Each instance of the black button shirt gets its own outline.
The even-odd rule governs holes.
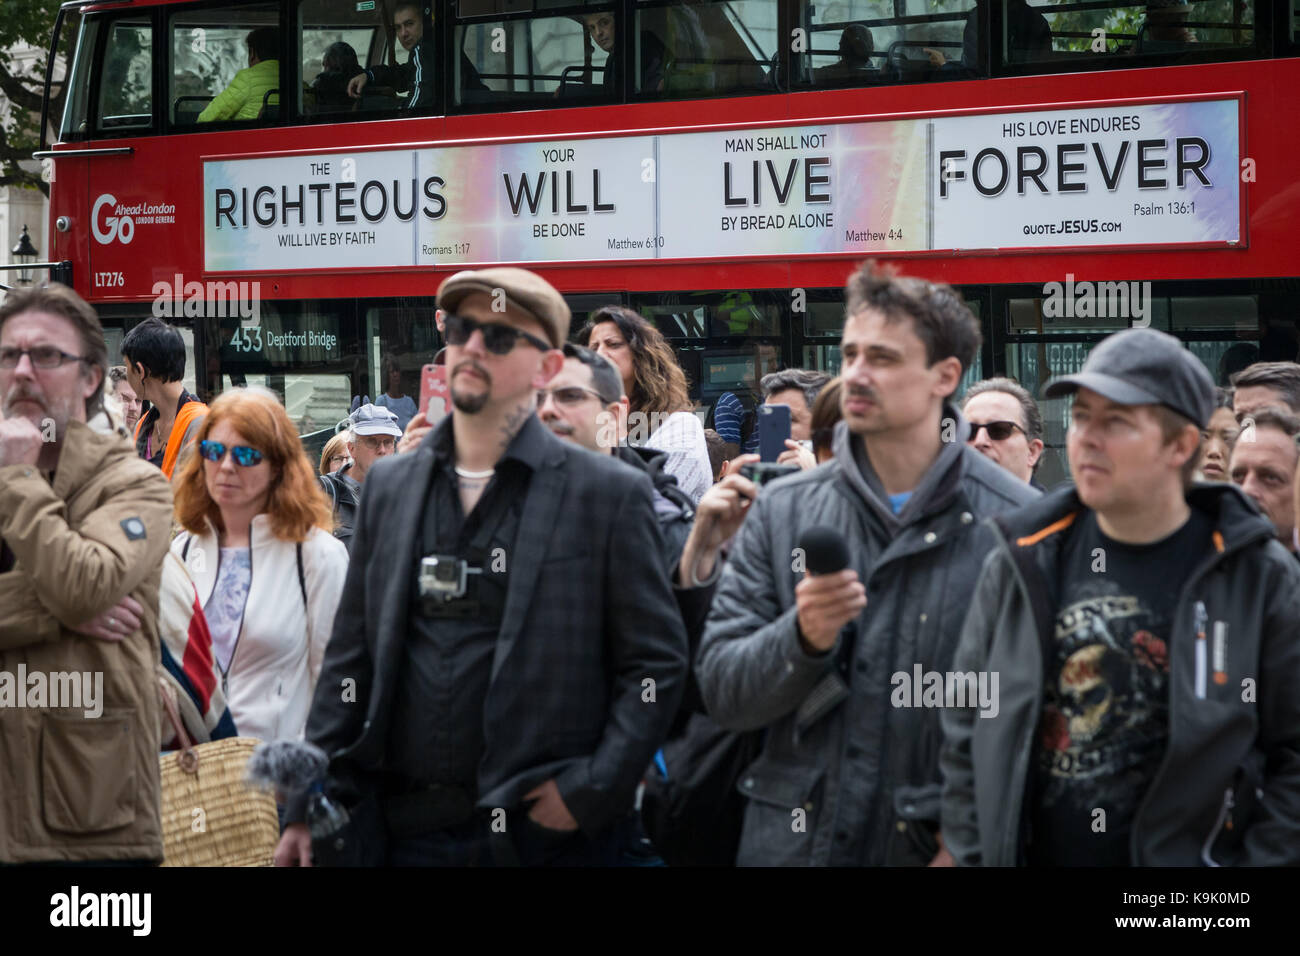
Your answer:
[[[413,555],[405,659],[399,670],[389,747],[389,765],[410,786],[437,784],[461,787],[476,795],[477,768],[484,750],[483,708],[491,676],[492,660],[505,606],[513,550],[532,473],[541,464],[545,450],[541,422],[531,416],[508,447],[484,493],[468,516],[464,516],[457,488],[451,416],[438,426],[432,438],[435,461],[431,485],[424,494],[419,555]],[[455,555],[484,570],[468,576],[465,597],[446,607],[426,601],[419,593],[419,558],[432,554]],[[494,529],[483,550],[471,555],[471,547],[485,522]]]

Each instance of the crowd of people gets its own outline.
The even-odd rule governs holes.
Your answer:
[[[1034,395],[1007,377],[957,390],[981,343],[980,325],[953,289],[866,263],[848,278],[839,374],[755,366],[760,405],[789,407],[788,476],[756,482],[746,402],[724,402],[705,428],[671,348],[652,321],[619,306],[599,309],[576,331],[565,299],[538,275],[513,267],[457,272],[436,291],[452,410],[436,424],[412,408],[391,374],[384,403],[358,402],[342,432],[311,462],[279,397],[261,388],[231,388],[204,405],[184,389],[185,349],[179,331],[154,318],[133,327],[112,370],[96,311],[63,285],[11,293],[0,309],[0,738],[3,751],[0,862],[156,863],[161,857],[158,751],[174,744],[163,720],[158,675],[196,741],[234,735],[314,744],[329,762],[311,792],[281,792],[278,864],[431,865],[1180,865],[1300,862],[1300,535],[1300,364],[1260,362],[1235,373],[1226,391],[1175,337],[1148,328],[1119,331],[1094,348],[1080,371],[1051,379],[1044,397],[1073,397],[1065,445],[1072,481],[1046,490],[1034,478],[1045,448],[1044,420]],[[102,673],[102,712],[83,709],[12,684],[17,674]],[[321,806],[343,807],[344,827],[322,830]]]

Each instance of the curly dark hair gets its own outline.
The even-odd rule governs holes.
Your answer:
[[[979,323],[956,291],[948,285],[900,275],[890,266],[867,260],[850,276],[846,286],[846,318],[869,309],[882,312],[890,322],[905,318],[911,319],[914,332],[926,348],[927,364],[932,365],[949,357],[957,357],[964,371],[970,367],[980,347],[982,338]]]
[[[650,322],[634,311],[620,306],[606,306],[594,311],[578,334],[578,342],[585,347],[589,345],[592,330],[599,324],[613,322],[627,342],[633,357],[634,380],[629,398],[630,411],[648,414],[669,414],[693,409],[687,379],[672,349],[660,331]]]

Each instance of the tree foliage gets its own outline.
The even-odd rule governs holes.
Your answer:
[[[38,148],[40,115],[49,42],[60,0],[0,0],[0,94],[9,102],[9,113],[0,127],[0,186],[21,186],[37,188],[48,196],[48,184],[42,180],[40,172],[22,168],[20,161],[31,167],[31,153]],[[22,42],[43,51],[34,59],[22,65],[10,52]],[[62,112],[64,90],[57,87],[52,91],[51,118],[55,123]],[[60,53],[66,56],[71,53],[70,38],[62,40]]]

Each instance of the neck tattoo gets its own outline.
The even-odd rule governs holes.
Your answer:
[[[501,428],[502,436],[500,446],[506,449],[533,411],[532,405],[522,405],[517,407],[507,415]]]

